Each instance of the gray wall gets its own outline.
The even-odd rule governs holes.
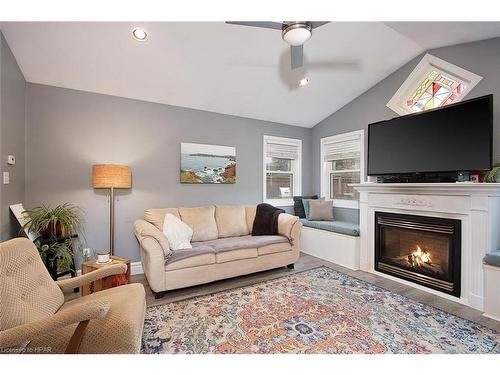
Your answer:
[[[0,239],[5,240],[17,236],[20,228],[16,219],[10,212],[9,205],[17,203],[23,203],[25,199],[25,94],[26,82],[12,53],[0,31],[1,56],[0,81],[0,119],[0,138],[1,172],[8,171],[10,175],[10,184],[6,185],[1,184],[0,199],[0,228]],[[7,166],[7,157],[10,153],[16,156],[16,166]]]
[[[313,152],[312,158],[313,174],[313,192],[320,192],[320,139],[324,137],[360,129],[365,129],[365,139],[367,136],[367,124],[399,116],[387,107],[387,103],[422,58],[423,54],[408,63],[314,127],[312,132]],[[467,95],[467,99],[493,93],[495,97],[494,102],[494,160],[500,161],[500,38],[487,40],[441,48],[428,51],[433,55],[473,72],[483,77],[482,81]]]
[[[108,239],[108,205],[106,192],[91,189],[91,165],[95,163],[122,163],[131,165],[133,173],[133,189],[118,191],[116,207],[116,254],[130,257],[134,261],[138,260],[138,246],[132,234],[132,224],[148,207],[187,206],[210,204],[250,204],[262,201],[262,145],[263,134],[299,138],[303,140],[303,194],[320,193],[320,138],[327,136],[364,128],[370,123],[397,116],[385,105],[421,59],[422,54],[410,62],[313,128],[308,129],[152,103],[28,83],[26,93],[26,147],[28,151],[26,163],[26,202],[28,207],[41,203],[58,203],[69,201],[83,207],[87,213],[85,229],[89,246],[95,249],[107,248]],[[179,184],[180,142],[198,142],[236,146],[238,161],[236,185],[183,185]],[[428,52],[485,77],[467,97],[471,98],[491,93],[500,94],[500,38],[437,49]],[[498,97],[495,103],[495,159],[500,159],[499,114],[500,106]],[[336,217],[341,220],[358,221],[358,210],[336,209]],[[1,140],[2,156],[7,154],[7,143]],[[16,168],[22,171],[21,162]],[[16,156],[22,155],[15,149]]]
[[[169,207],[214,204],[254,204],[262,201],[262,146],[264,134],[297,138],[303,140],[303,193],[308,194],[311,189],[310,155],[311,155],[310,129],[303,128],[177,107],[28,83],[27,88],[27,207],[42,203],[53,204],[68,201],[81,206],[86,212],[85,230],[89,246],[94,249],[106,249],[108,242],[108,207],[106,191],[93,190],[91,186],[91,166],[95,163],[122,163],[132,166],[132,190],[117,191],[115,234],[116,254],[129,257],[134,261],[139,260],[138,246],[132,231],[133,221],[143,217],[144,210],[151,207]],[[180,142],[192,142],[235,146],[237,155],[237,183],[233,185],[187,185],[179,183],[180,155]]]

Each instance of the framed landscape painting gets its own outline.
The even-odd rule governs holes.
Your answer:
[[[236,181],[236,152],[235,147],[190,143],[181,143],[181,157],[180,182],[188,184],[234,184]]]

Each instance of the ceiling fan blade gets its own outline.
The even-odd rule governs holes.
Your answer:
[[[321,71],[322,70],[337,70],[352,71],[356,71],[360,69],[360,63],[353,61],[320,61],[312,62],[306,61],[306,65],[308,69]]]
[[[303,45],[298,45],[300,46],[292,46],[290,47],[291,59],[291,68],[294,69],[302,67],[303,63]]]
[[[282,29],[282,23],[267,21],[255,21],[257,22],[249,21],[226,21],[226,24],[238,25],[243,26],[247,26],[264,28],[280,30]]]
[[[312,29],[315,29],[326,24],[332,22],[330,21],[313,21],[311,22],[310,22]]]

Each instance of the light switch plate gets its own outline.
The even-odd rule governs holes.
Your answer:
[[[10,182],[10,177],[9,172],[3,172],[3,184],[6,185],[4,184],[9,184]]]
[[[14,155],[8,155],[7,162],[8,165],[15,165],[16,163],[16,159]]]

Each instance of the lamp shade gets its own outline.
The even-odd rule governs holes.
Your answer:
[[[131,188],[131,170],[129,166],[122,165],[108,164],[97,164],[93,166],[93,178],[92,182],[93,188]]]

